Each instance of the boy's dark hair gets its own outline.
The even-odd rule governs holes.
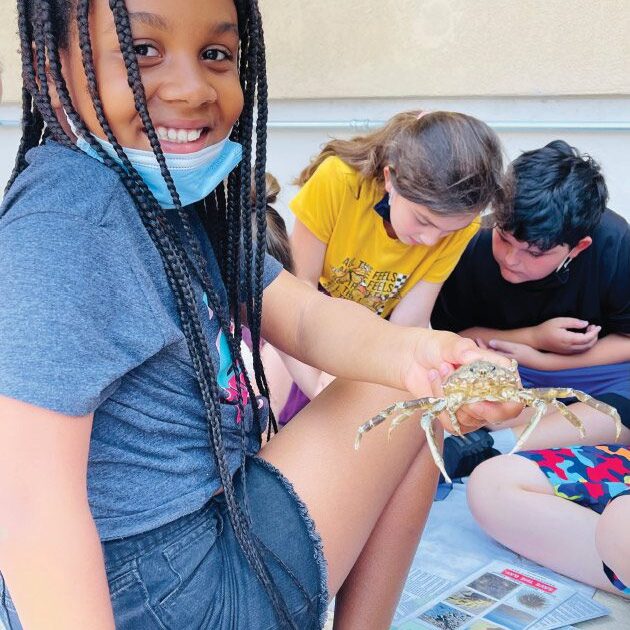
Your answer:
[[[543,252],[563,243],[572,248],[583,238],[591,233],[599,222],[607,204],[608,192],[599,164],[588,155],[579,153],[577,149],[561,140],[556,140],[539,149],[523,152],[512,164],[510,170],[514,195],[510,202],[498,207],[496,211],[496,226],[509,233],[517,240],[536,246]]]
[[[137,110],[182,222],[193,256],[189,255],[181,239],[162,211],[153,195],[132,165],[108,123],[99,94],[89,30],[90,0],[16,0],[22,62],[22,135],[14,170],[7,186],[8,191],[21,171],[27,168],[26,152],[50,137],[72,150],[80,151],[58,121],[50,97],[50,87],[54,86],[65,111],[77,130],[107,166],[117,173],[132,198],[140,217],[160,256],[173,294],[204,404],[211,452],[215,459],[234,532],[243,553],[269,597],[283,627],[295,627],[282,596],[272,579],[258,544],[252,534],[246,505],[238,504],[223,442],[221,419],[221,399],[216,374],[194,294],[192,277],[198,278],[230,346],[234,372],[244,376],[252,412],[257,418],[259,410],[241,354],[241,307],[244,303],[252,339],[255,377],[260,393],[269,395],[259,351],[266,221],[265,178],[267,105],[267,88],[264,38],[257,0],[235,0],[240,38],[239,67],[245,105],[230,138],[243,146],[243,162],[229,176],[227,185],[221,185],[196,207],[215,247],[229,303],[223,304],[202,260],[201,249],[170,175],[156,132],[149,115],[131,33],[130,23],[125,0],[108,0]],[[107,154],[89,132],[73,104],[61,70],[60,51],[69,46],[73,20],[76,26],[88,87],[99,123],[122,163],[122,167]],[[252,210],[256,218],[255,236],[250,228]],[[250,192],[252,176],[255,183],[253,211]],[[239,386],[239,406],[243,406],[245,397]],[[242,447],[242,472],[244,476],[245,451]],[[244,423],[240,423],[244,443]]]

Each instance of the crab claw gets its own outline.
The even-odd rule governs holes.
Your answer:
[[[359,449],[361,440],[363,435],[363,433],[359,430],[356,435],[354,445],[354,449],[357,450]]]
[[[389,417],[390,413],[396,409],[402,408],[403,403],[397,403],[392,405],[367,421],[358,428],[354,446],[355,450],[358,450],[363,434],[369,431],[383,422]]]
[[[434,413],[430,412],[426,412],[422,415],[421,422],[421,428],[425,431],[427,442],[434,461],[445,479],[448,483],[452,483],[452,481],[445,469],[445,464],[443,459],[436,444],[435,437],[435,433],[433,427],[433,423],[436,418]]]
[[[406,418],[413,414],[415,410],[413,409],[404,411],[396,416],[392,421],[388,430],[388,441],[391,440],[391,435],[398,425],[402,423]]]

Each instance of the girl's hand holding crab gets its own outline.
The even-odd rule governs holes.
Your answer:
[[[518,415],[524,406],[519,402],[491,402],[487,400],[506,400],[502,394],[520,387],[516,363],[485,349],[478,348],[473,341],[449,332],[416,329],[415,343],[409,343],[408,358],[402,362],[401,381],[410,392],[421,397],[413,400],[400,401],[383,410],[358,428],[354,448],[358,448],[363,434],[393,416],[389,429],[390,434],[404,420],[419,411],[421,428],[425,431],[428,446],[436,463],[446,480],[450,482],[436,439],[434,423],[437,418],[448,432],[460,435],[490,423],[496,423]]]
[[[510,359],[496,352],[480,348],[471,340],[447,331],[425,330],[417,330],[420,334],[415,345],[410,348],[410,356],[407,364],[401,367],[404,371],[401,380],[408,391],[417,396],[444,398],[443,383],[457,368],[478,361],[486,361],[499,367],[509,369],[511,365]],[[463,406],[455,412],[459,427],[462,433],[473,431],[485,425],[499,423],[517,416],[521,412],[523,405],[511,402],[501,403],[485,401]],[[439,419],[443,427],[450,433],[459,433],[447,413],[440,413]]]

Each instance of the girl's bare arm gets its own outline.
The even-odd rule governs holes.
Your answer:
[[[299,219],[295,219],[294,227],[290,238],[291,248],[295,269],[295,275],[315,288],[317,288],[322,273],[327,246],[327,244],[319,240]]]
[[[352,380],[365,381],[412,391],[431,391],[427,379],[427,370],[445,368],[483,358],[507,365],[505,358],[490,351],[479,349],[471,340],[463,339],[454,333],[396,326],[382,319],[364,307],[347,300],[330,298],[316,291],[286,272],[282,272],[264,291],[262,331],[265,339],[278,349],[304,362],[317,367],[331,374]]]
[[[388,327],[395,328],[362,306],[348,300],[329,298],[286,272],[282,272],[264,291],[262,330],[264,338],[281,351],[303,362],[337,376],[357,380],[364,380],[401,387],[402,383],[397,375],[383,374],[382,357],[375,356],[382,353],[384,337],[388,337]],[[396,344],[403,344],[401,339]]]
[[[290,238],[292,255],[294,263],[296,277],[317,289],[323,268],[327,244],[319,240],[300,220],[296,218],[293,230]],[[297,360],[287,354],[280,352],[281,357],[287,370],[302,392],[310,399],[314,398],[321,390],[320,382],[328,376],[317,368]]]
[[[417,326],[429,328],[430,324],[430,316],[443,283],[432,283],[424,281],[420,281],[413,286],[405,296],[403,296],[392,312],[389,321],[396,324],[404,326]]]
[[[69,417],[0,395],[0,536],[0,567],[23,626],[31,630],[82,628],[113,630],[115,626],[100,542],[87,500],[86,476],[92,417]]]

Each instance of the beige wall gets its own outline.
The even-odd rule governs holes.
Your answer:
[[[16,4],[15,0],[0,0],[0,63],[2,67],[3,93],[3,102],[16,102],[20,100],[20,93],[21,85],[19,56],[17,52],[19,45],[17,34],[17,21],[15,8]]]
[[[316,98],[436,96],[561,95],[597,95],[630,94],[630,0],[316,0],[261,0],[267,34],[271,96],[277,99]],[[17,102],[19,93],[14,10],[15,0],[0,0],[0,54],[5,76],[5,100]]]
[[[316,0],[261,0],[268,36],[271,93],[276,98],[347,97],[402,97],[406,96],[620,94],[630,94],[630,0]]]

